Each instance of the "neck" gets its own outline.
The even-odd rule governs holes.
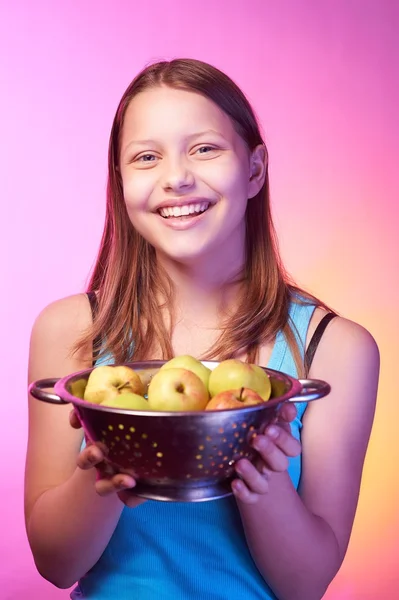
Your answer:
[[[220,255],[216,261],[214,257],[197,258],[191,263],[183,263],[172,260],[164,255],[157,255],[157,262],[173,283],[176,314],[176,318],[186,318],[197,320],[213,321],[220,318],[227,311],[234,306],[234,302],[239,288],[244,266],[244,252],[241,252],[241,256],[229,256],[227,261],[220,261]]]

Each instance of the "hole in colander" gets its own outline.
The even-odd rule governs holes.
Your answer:
[[[115,440],[119,442],[120,441],[120,437],[119,436],[115,436]]]
[[[130,427],[129,430],[131,433],[135,433],[135,431],[136,431],[134,427]]]
[[[107,434],[107,432],[105,431],[101,431],[101,434],[104,436],[108,435]]]
[[[203,467],[203,465],[201,464],[199,464],[197,465],[198,469],[202,469]]]
[[[218,432],[222,434],[223,432],[224,434],[224,430],[221,426],[218,430]]]
[[[153,448],[155,448],[159,445],[155,442],[153,442],[152,445]]]
[[[240,434],[237,432],[235,432],[234,435],[234,437],[238,438]]]
[[[161,452],[157,452],[156,455],[157,457],[162,458],[163,457],[163,453]]]
[[[225,437],[223,437],[222,440],[223,443],[226,443],[227,442],[227,438]]]
[[[219,464],[219,468],[222,469],[223,469],[225,465],[223,464]]]
[[[131,436],[128,434],[126,435],[125,436],[126,441],[127,440],[131,440]]]
[[[208,458],[211,460],[214,458],[213,455],[208,455]]]
[[[135,443],[134,444],[135,449],[136,448],[140,448],[140,444],[137,442]]]
[[[232,423],[232,425],[231,425],[233,429],[236,429],[237,428],[237,424],[236,423]]]
[[[198,447],[200,451],[204,450],[204,446],[203,445],[199,445],[199,447]]]
[[[238,441],[239,443],[243,443],[244,442],[244,438],[239,438]]]
[[[162,462],[161,461],[157,461],[156,464],[159,468],[160,467],[162,466]]]
[[[141,439],[147,439],[148,437],[149,436],[145,433],[143,433],[141,437],[143,438]]]
[[[119,424],[118,427],[121,431],[122,430],[124,429],[124,425],[123,424]]]
[[[241,425],[243,429],[246,429],[248,426],[246,422],[243,422]]]
[[[208,435],[207,437],[206,435],[206,439],[205,437],[206,441],[211,441],[211,437]]]
[[[187,479],[191,478],[191,474],[186,474],[186,477]]]
[[[108,429],[109,431],[113,431],[113,426],[112,425],[108,425]]]
[[[198,460],[202,459],[202,455],[198,454],[195,458]]]

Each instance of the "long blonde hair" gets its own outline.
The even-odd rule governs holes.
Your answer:
[[[121,132],[127,107],[137,94],[147,89],[162,85],[200,93],[218,105],[230,118],[237,132],[251,151],[260,144],[264,144],[255,115],[245,96],[233,81],[219,70],[203,62],[191,59],[177,59],[169,62],[163,61],[147,67],[133,80],[122,97],[114,119],[109,143],[107,201],[105,225],[98,255],[87,290],[97,291],[98,309],[92,326],[78,343],[76,349],[95,340],[103,340],[95,351],[112,353],[115,363],[150,358],[154,348],[158,347],[164,360],[172,357],[171,330],[165,324],[159,304],[159,297],[166,299],[164,306],[173,312],[173,284],[166,276],[160,277],[156,264],[155,250],[134,228],[127,214],[120,175],[118,170]],[[289,316],[290,301],[298,301],[298,294],[302,297],[302,301],[325,307],[323,303],[294,285],[285,270],[281,260],[270,208],[268,173],[264,185],[257,195],[248,203],[246,211],[246,258],[243,277],[235,312],[223,322],[219,338],[207,354],[205,358],[221,360],[234,356],[244,351],[249,362],[256,362],[260,345],[274,340],[278,331],[282,330],[293,354],[299,374],[304,374],[304,364]]]

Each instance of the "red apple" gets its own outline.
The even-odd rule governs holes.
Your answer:
[[[205,410],[220,410],[241,408],[264,403],[264,401],[258,393],[248,388],[242,388],[235,390],[228,390],[221,392],[212,398],[208,403]]]

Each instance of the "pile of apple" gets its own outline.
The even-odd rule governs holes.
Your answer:
[[[98,366],[90,373],[84,393],[84,400],[105,406],[124,409],[154,411],[188,411],[219,410],[243,407],[262,403],[270,399],[271,385],[269,377],[265,371],[257,365],[245,363],[237,359],[230,359],[222,361],[212,370],[188,354],[173,358],[158,369],[136,371],[127,366]]]

